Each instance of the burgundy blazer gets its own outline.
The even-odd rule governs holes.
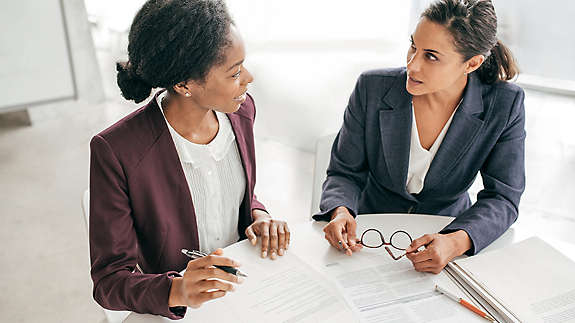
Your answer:
[[[184,317],[185,307],[175,311],[167,306],[172,277],[185,268],[189,259],[179,251],[183,248],[198,249],[199,245],[196,218],[191,196],[175,146],[155,97],[148,104],[132,113],[91,139],[90,190],[90,240],[91,274],[94,283],[93,292],[94,299],[104,308],[154,314],[176,319]],[[266,210],[254,195],[256,176],[253,128],[255,108],[253,99],[249,95],[237,112],[228,115],[235,135],[247,182],[244,199],[239,210],[238,230],[241,240],[245,238],[245,230],[252,221],[251,210],[256,209]],[[138,264],[143,273],[136,269]]]

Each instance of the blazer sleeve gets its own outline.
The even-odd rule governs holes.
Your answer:
[[[515,96],[507,124],[501,135],[492,149],[480,170],[484,187],[478,194],[476,203],[466,211],[456,217],[456,219],[441,232],[446,233],[464,229],[472,240],[472,248],[465,254],[473,255],[480,251],[504,233],[517,220],[519,202],[525,187],[525,170],[524,163],[525,139],[526,135],[525,126],[524,92],[520,89]]]
[[[160,315],[173,319],[181,319],[185,313],[185,307],[169,308],[168,301],[172,278],[180,275],[176,272],[168,272],[160,274],[144,274],[137,271],[136,266],[138,262],[138,240],[134,227],[125,172],[120,162],[107,141],[102,136],[96,135],[91,142],[90,189],[90,219],[89,223],[91,270],[91,275],[94,283],[93,292],[93,297],[102,307],[113,310],[123,310]]]
[[[321,221],[329,221],[331,211],[340,206],[345,206],[355,218],[357,214],[359,198],[365,184],[368,172],[365,149],[365,121],[366,115],[364,81],[364,75],[360,76],[350,97],[344,116],[343,125],[335,139],[332,148],[330,162],[327,171],[327,177],[322,187],[322,193],[320,203],[320,213],[314,215],[313,219]]]

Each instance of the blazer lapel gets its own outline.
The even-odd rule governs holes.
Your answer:
[[[382,148],[385,158],[386,165],[393,184],[396,188],[396,192],[400,192],[409,199],[416,200],[406,191],[406,183],[409,161],[412,115],[410,107],[411,96],[405,89],[406,74],[404,73],[402,77],[398,77],[392,87],[382,99],[382,108],[379,113],[380,129],[382,141]]]
[[[154,144],[158,146],[161,153],[160,158],[164,160],[165,165],[164,169],[167,180],[170,184],[177,188],[177,198],[179,202],[181,213],[179,214],[182,218],[182,223],[190,223],[190,232],[196,232],[193,235],[193,243],[192,248],[199,249],[199,244],[197,222],[195,211],[191,194],[174,142],[170,134],[159,106],[158,105],[156,99],[161,92],[160,90],[154,97],[151,103],[146,107],[150,122],[151,128],[151,133],[154,138]]]
[[[481,91],[481,83],[474,74],[471,74],[462,103],[453,116],[452,122],[430,166],[424,182],[424,191],[428,190],[441,182],[444,177],[448,175],[455,166],[464,153],[469,149],[483,124],[483,120],[481,118],[483,110],[483,103]]]
[[[248,175],[252,169],[248,170],[247,167],[250,167],[250,163],[246,163],[249,157],[248,152],[248,148],[244,132],[242,130],[243,127],[241,123],[246,121],[241,120],[242,116],[236,113],[227,114],[232,126],[233,131],[235,135],[238,148],[245,174],[246,178],[246,184],[248,181]]]
[[[253,163],[250,160],[250,150],[244,129],[246,127],[245,123],[249,124],[250,128],[252,122],[250,118],[240,113],[243,111],[227,114],[236,138],[236,142],[243,167],[244,173],[246,180],[246,185],[244,199],[242,203],[245,209],[244,222],[246,221],[251,222],[251,205],[250,196],[252,196],[251,188],[251,184],[254,179],[250,176],[253,172],[252,167]]]

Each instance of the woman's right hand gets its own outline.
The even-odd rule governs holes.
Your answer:
[[[235,290],[235,286],[227,282],[239,284],[243,283],[243,278],[237,276],[226,272],[212,266],[219,265],[235,267],[239,267],[241,265],[232,259],[220,256],[224,253],[221,248],[207,256],[189,261],[183,277],[177,277],[173,278],[169,296],[169,307],[182,306],[188,306],[193,308],[197,308],[207,301],[225,296],[227,292]]]
[[[332,212],[331,220],[323,229],[326,238],[332,246],[339,250],[344,252],[348,255],[351,256],[353,252],[359,251],[363,247],[356,236],[356,227],[357,227],[355,218],[351,215],[349,211],[346,207],[340,206]]]

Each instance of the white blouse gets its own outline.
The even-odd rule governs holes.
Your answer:
[[[209,143],[205,145],[192,143],[176,132],[165,118],[165,113],[161,110],[175,145],[191,195],[195,211],[199,238],[200,251],[210,253],[219,248],[225,247],[238,241],[239,237],[238,231],[239,209],[245,194],[246,179],[231,123],[225,114],[215,111],[219,124],[219,128],[215,138]],[[157,96],[158,107],[162,107],[162,100],[167,95],[166,91]]]
[[[424,182],[426,175],[452,121],[453,117],[459,106],[459,103],[458,105],[446,123],[435,141],[432,145],[429,150],[424,149],[420,142],[419,137],[413,104],[412,105],[412,125],[410,151],[408,172],[406,184],[407,190],[410,194],[417,194],[421,192],[424,186]]]

